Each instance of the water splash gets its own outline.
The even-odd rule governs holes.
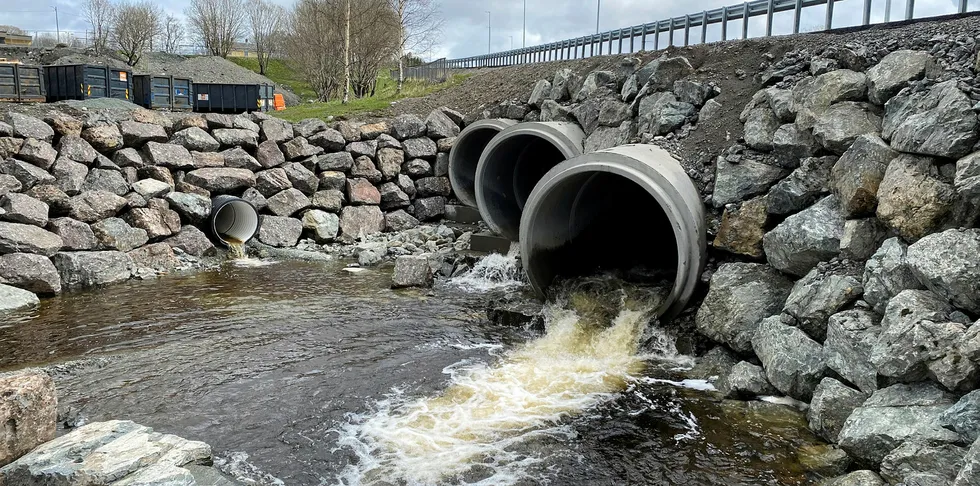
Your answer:
[[[249,456],[246,452],[238,451],[227,451],[220,454],[215,455],[213,459],[214,465],[219,471],[232,477],[241,484],[252,486],[286,486],[282,480],[263,471],[249,461]]]
[[[229,251],[228,255],[230,259],[237,260],[246,259],[247,255],[243,241],[224,235],[223,240],[227,243]]]
[[[496,364],[462,362],[445,368],[451,383],[440,396],[412,400],[398,390],[377,404],[375,413],[349,416],[350,422],[339,428],[339,446],[351,449],[359,460],[346,468],[338,479],[341,484],[352,485],[391,482],[415,485],[461,482],[481,484],[512,484],[524,478],[530,467],[546,458],[522,444],[548,437],[567,437],[570,432],[562,425],[562,421],[614,398],[637,380],[651,358],[673,359],[677,349],[663,348],[667,356],[640,355],[638,345],[657,303],[619,295],[600,295],[579,291],[545,308],[546,335],[505,353]]]
[[[485,292],[495,290],[502,290],[518,287],[525,284],[520,266],[519,245],[513,242],[506,255],[495,253],[487,255],[477,262],[472,269],[463,274],[452,279],[450,283],[461,289],[470,292]]]

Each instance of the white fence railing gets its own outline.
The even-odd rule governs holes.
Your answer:
[[[708,25],[721,24],[720,41],[729,40],[728,27],[730,22],[741,21],[741,39],[749,38],[749,20],[753,17],[766,16],[765,37],[773,34],[773,20],[776,13],[794,11],[792,33],[799,33],[804,8],[826,6],[824,29],[829,31],[833,25],[835,3],[845,3],[850,7],[862,8],[862,26],[871,24],[872,0],[753,0],[737,5],[729,6],[673,18],[535,46],[464,58],[446,60],[449,69],[491,67],[582,58],[615,53],[614,49],[618,43],[618,53],[636,52],[637,44],[642,51],[648,49],[648,37],[653,35],[652,50],[659,50],[661,34],[668,34],[667,45],[675,46],[675,33],[683,32],[683,46],[691,45],[691,34],[699,35],[700,43],[707,43]],[[907,0],[903,20],[913,20],[915,12],[915,0]],[[957,12],[963,14],[969,11],[968,0],[957,0]],[[889,19],[892,0],[885,0],[886,23]]]

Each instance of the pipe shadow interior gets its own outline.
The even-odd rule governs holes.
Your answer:
[[[534,265],[526,271],[535,273],[541,283],[549,285],[557,280],[608,272],[632,282],[645,283],[674,282],[677,276],[678,250],[671,224],[664,210],[644,188],[622,176],[605,172],[587,172],[570,177],[551,190],[545,199],[541,200],[533,230],[529,236]]]
[[[471,131],[467,134],[465,141],[457,140],[454,150],[458,152],[453,155],[453,166],[450,174],[454,188],[457,194],[462,194],[461,200],[472,201],[475,207],[475,177],[480,158],[487,145],[501,131],[494,128],[485,128]]]
[[[564,161],[565,157],[558,147],[543,139],[533,135],[519,135],[508,138],[497,146],[485,161],[485,180],[483,184],[484,198],[494,216],[494,222],[498,225],[502,235],[516,241],[519,234],[521,212],[536,183],[554,166]]]

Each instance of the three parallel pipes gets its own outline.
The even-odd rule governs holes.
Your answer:
[[[450,154],[450,177],[455,193],[462,203],[476,207],[491,230],[520,244],[523,267],[535,292],[543,298],[549,286],[557,279],[609,271],[673,279],[672,291],[656,313],[668,318],[682,311],[693,293],[706,259],[705,212],[699,192],[678,161],[665,151],[653,145],[630,144],[584,154],[584,134],[577,124],[564,122],[538,122],[518,123],[508,120],[484,120],[468,126],[459,135]]]

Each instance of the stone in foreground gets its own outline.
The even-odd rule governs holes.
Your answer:
[[[171,469],[193,463],[204,463],[210,460],[211,450],[207,444],[157,432],[150,428],[128,421],[113,420],[85,425],[40,446],[16,461],[0,469],[0,480],[10,485],[34,486],[51,485],[144,485],[187,484],[171,480],[182,477]]]
[[[38,297],[32,292],[4,284],[0,284],[0,313],[4,312],[37,306],[40,303]]]
[[[0,429],[0,467],[5,466],[44,442],[54,439],[56,430],[57,408],[57,401],[54,381],[44,372],[18,372],[0,378],[0,424],[5,424]],[[0,473],[0,483],[4,477]]]
[[[420,256],[403,256],[396,259],[395,266],[392,278],[392,288],[417,287],[431,287],[434,281],[432,271],[429,263],[428,258]]]

